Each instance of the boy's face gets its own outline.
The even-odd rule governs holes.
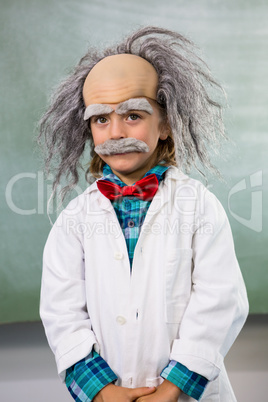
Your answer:
[[[129,185],[140,179],[150,168],[154,166],[158,141],[166,139],[168,135],[168,128],[164,126],[158,105],[156,101],[156,95],[158,80],[157,74],[152,65],[145,60],[137,56],[126,54],[121,54],[103,59],[91,70],[85,82],[83,90],[84,101],[86,106],[85,119],[90,119],[90,124],[95,146],[103,144],[108,140],[112,141],[112,145],[116,144],[116,140],[132,138],[143,142],[147,149],[140,152],[136,150],[107,155],[98,152],[99,156],[109,165],[114,173],[124,182]]]
[[[142,178],[149,169],[154,166],[155,154],[159,138],[163,140],[167,138],[167,134],[162,127],[163,125],[158,105],[155,101],[144,98],[131,98],[131,107],[125,106],[129,100],[114,104],[101,104],[98,113],[90,118],[90,125],[95,146],[105,143],[105,141],[110,140],[116,141],[125,138],[134,138],[143,142],[148,146],[148,152],[131,152],[108,155],[103,155],[99,153],[100,157],[109,165],[114,173],[126,184],[130,185]],[[139,101],[143,99],[143,106]],[[105,112],[101,113],[102,106]],[[138,99],[137,109],[135,103]],[[107,106],[111,108],[106,110]]]

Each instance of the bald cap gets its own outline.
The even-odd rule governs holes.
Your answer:
[[[93,104],[104,104],[119,103],[131,98],[142,97],[147,97],[156,100],[158,81],[158,76],[155,69],[148,61],[138,56],[130,54],[119,54],[117,55],[109,56],[103,59],[95,65],[89,73],[85,81],[83,88],[83,94],[84,102],[86,107]]]

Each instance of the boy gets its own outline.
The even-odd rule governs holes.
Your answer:
[[[223,359],[244,324],[248,310],[246,291],[235,255],[230,227],[225,212],[217,199],[199,182],[182,173],[182,167],[196,166],[198,158],[205,167],[211,167],[207,147],[215,144],[216,132],[223,133],[219,104],[208,95],[205,85],[218,86],[191,49],[191,43],[179,34],[161,28],[147,27],[138,31],[114,49],[108,49],[102,54],[90,52],[83,58],[73,74],[63,84],[41,124],[41,136],[45,137],[49,152],[47,164],[55,154],[60,156],[59,166],[54,184],[55,191],[62,174],[71,175],[71,181],[64,192],[77,183],[79,161],[88,140],[92,146],[90,172],[98,179],[63,211],[52,229],[45,247],[40,312],[50,345],[55,355],[59,373],[75,401],[114,402],[171,402],[192,400],[231,402],[236,400],[226,375]]]

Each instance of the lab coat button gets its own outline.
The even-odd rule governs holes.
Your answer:
[[[122,316],[117,316],[116,320],[118,324],[123,325],[126,323],[126,319]]]
[[[123,253],[119,252],[115,252],[114,254],[114,258],[117,260],[119,260],[123,259],[123,255],[124,257]]]

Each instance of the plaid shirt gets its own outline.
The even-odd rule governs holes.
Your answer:
[[[66,371],[66,385],[72,396],[78,402],[91,402],[97,393],[105,386],[117,380],[117,377],[105,361],[94,351]],[[116,214],[125,238],[131,267],[132,268],[133,257],[135,248],[140,232],[143,223],[151,201],[146,201],[133,197],[123,197],[118,200],[112,201]],[[183,392],[195,399],[200,400],[208,380],[202,376],[189,370],[183,365],[175,361],[171,361],[167,367],[162,371],[161,376],[178,386]],[[104,178],[120,186],[126,186],[112,171],[108,165],[105,165],[103,171]],[[157,165],[146,173],[144,177],[154,173],[157,177],[159,184],[164,178],[164,174],[168,167],[160,165]]]
[[[120,225],[125,238],[131,267],[133,260],[135,247],[147,212],[151,203],[151,201],[142,200],[135,197],[123,197],[111,202],[114,208]],[[110,167],[106,164],[103,169],[103,173],[106,180],[113,182],[121,187],[126,186],[112,171]],[[166,166],[157,165],[146,173],[144,176],[145,177],[153,173],[156,175],[159,183],[163,180],[164,174],[168,167]]]

